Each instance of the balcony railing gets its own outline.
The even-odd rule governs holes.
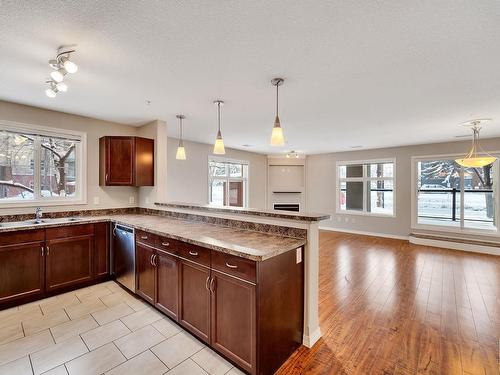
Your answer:
[[[420,218],[446,220],[450,220],[454,222],[461,220],[457,215],[457,204],[461,203],[457,199],[461,193],[461,190],[454,188],[449,189],[418,189],[419,197],[419,212],[418,217]],[[449,214],[439,215],[421,214],[421,203],[420,194],[451,194],[451,206],[449,209]],[[468,217],[463,219],[467,221],[490,223],[494,223],[493,214],[491,218],[486,215],[471,218],[469,214]],[[463,189],[464,194],[493,194],[493,189],[483,189],[479,190],[473,189]],[[487,206],[485,201],[484,207],[476,211],[480,211],[482,212],[487,211]],[[448,209],[445,205],[442,205],[438,211],[442,211]],[[469,213],[469,210],[464,209],[465,213]],[[423,208],[422,211],[426,211]]]

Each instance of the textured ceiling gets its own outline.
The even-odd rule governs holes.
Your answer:
[[[214,140],[216,129],[216,111],[211,102],[218,97],[225,100],[222,128],[226,145],[261,152],[277,152],[268,145],[274,117],[274,91],[269,81],[277,75],[287,78],[280,92],[281,121],[289,144],[282,151],[295,150],[308,153],[349,150],[353,146],[371,148],[452,140],[468,132],[456,124],[474,117],[492,117],[497,121],[482,132],[484,137],[500,136],[500,2],[496,0],[297,1],[242,0],[224,1],[12,1],[0,0],[0,99],[135,125],[158,118],[169,122],[169,135],[177,136],[176,112],[186,114],[184,138],[209,143]],[[44,95],[44,80],[50,71],[46,61],[54,56],[58,45],[78,44],[74,59],[80,66],[79,72],[68,79],[69,91],[51,100]]]

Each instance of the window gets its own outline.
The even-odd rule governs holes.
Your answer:
[[[228,206],[247,207],[248,162],[215,158],[209,160],[208,164],[209,176],[209,203],[214,205],[223,206]]]
[[[341,162],[337,163],[337,176],[338,182],[337,193],[337,212],[342,213],[351,213],[394,216],[394,194],[395,179],[394,160],[375,160],[364,162]]]
[[[84,200],[83,178],[84,172],[82,167],[83,155],[84,134],[62,134],[47,130],[37,130],[32,127],[9,125],[1,123],[0,128],[0,206],[13,205],[34,205],[53,204],[57,202],[65,203]]]
[[[416,217],[413,222],[421,226],[440,226],[458,230],[497,230],[498,216],[497,188],[498,182],[498,161],[488,166],[477,168],[468,168],[462,167],[455,162],[453,158],[437,158],[415,159],[416,181]]]

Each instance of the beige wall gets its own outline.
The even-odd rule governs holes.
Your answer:
[[[175,201],[206,204],[208,203],[208,158],[212,153],[212,145],[193,142],[184,141],[187,156],[187,160],[181,161],[175,159],[178,140],[174,138],[169,138],[167,147],[168,163],[167,196],[167,201]],[[249,161],[249,207],[265,209],[266,205],[266,200],[267,174],[266,170],[267,157],[264,155],[243,151],[235,150],[226,148],[226,155],[223,157]]]
[[[0,101],[0,120],[4,120],[83,132],[87,132],[87,204],[80,205],[44,207],[44,212],[57,211],[124,207],[137,205],[138,195],[138,188],[128,187],[109,187],[103,188],[99,186],[99,138],[105,135],[136,135],[138,129],[130,126],[59,112],[7,102]],[[34,208],[30,208],[0,208],[1,214],[20,213],[32,213]],[[94,199],[99,199],[99,204],[94,204]],[[131,196],[135,202],[129,203]]]
[[[320,226],[343,229],[400,236],[408,236],[411,231],[411,156],[418,156],[454,154],[464,154],[470,147],[470,141],[463,141],[402,147],[312,155],[307,157],[307,211],[327,213],[333,215],[331,220],[322,222]],[[396,157],[396,217],[392,218],[375,217],[335,213],[336,187],[336,162],[345,161],[379,159]],[[481,140],[482,147],[487,150],[500,151],[500,138],[493,138]]]

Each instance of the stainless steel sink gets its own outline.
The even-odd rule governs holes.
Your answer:
[[[36,225],[47,224],[53,224],[62,223],[73,222],[81,220],[80,218],[74,217],[68,217],[64,218],[47,218],[40,220],[42,221],[30,220],[10,222],[4,222],[0,223],[0,228],[2,227],[6,228],[13,227],[19,227]]]

